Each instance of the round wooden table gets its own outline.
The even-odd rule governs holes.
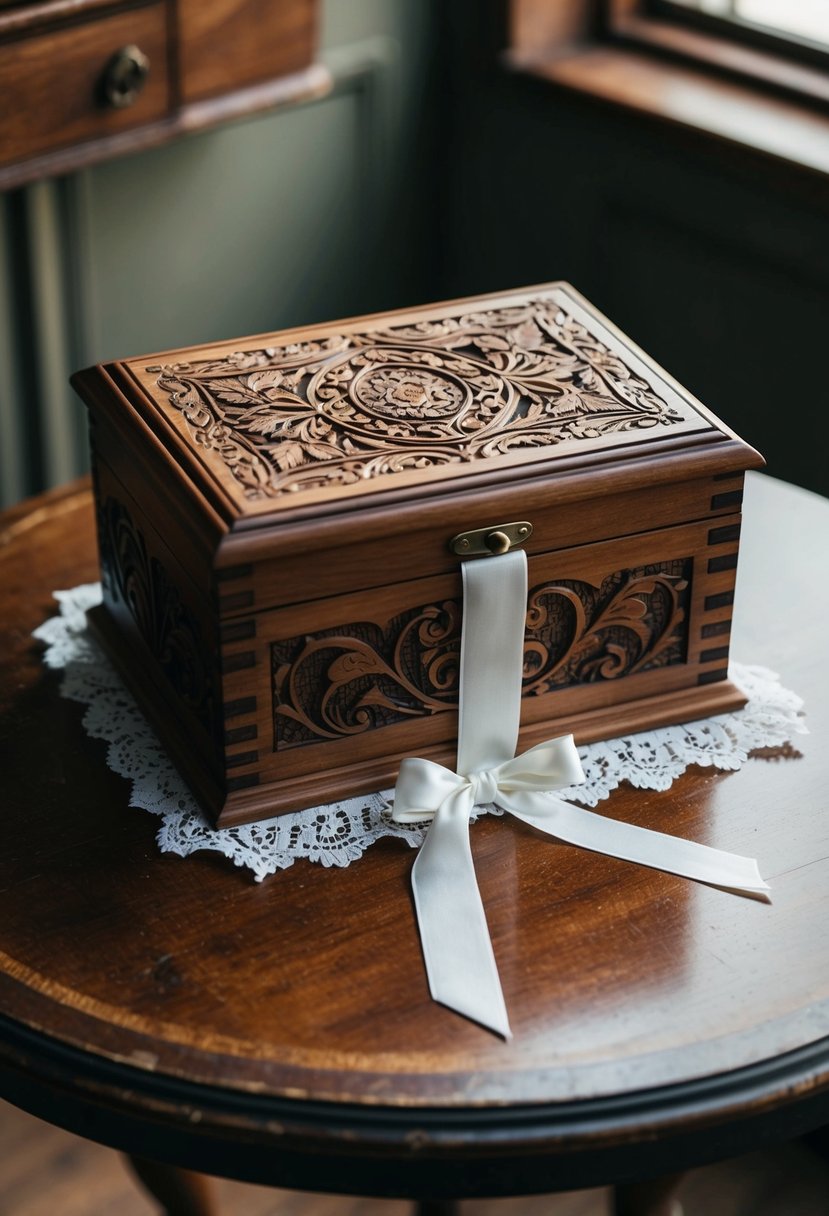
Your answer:
[[[51,591],[97,577],[90,493],[83,483],[7,512],[0,526],[2,811],[0,906],[0,1093],[19,1106],[89,1138],[177,1166],[287,1187],[436,1199],[543,1192],[664,1175],[829,1122],[829,729],[827,586],[828,501],[784,484],[754,476],[748,489],[732,654],[780,670],[784,683],[805,697],[810,733],[730,774],[695,768],[662,794],[621,788],[603,808],[605,813],[756,857],[774,892],[771,906],[540,839],[516,820],[484,819],[472,829],[476,865],[516,1038],[508,1044],[430,1002],[409,895],[410,849],[385,839],[347,870],[325,870],[302,863],[260,884],[211,853],[183,859],[158,853],[153,816],[128,806],[128,784],[106,768],[105,745],[85,736],[81,707],[59,697],[60,673],[45,669],[31,631],[55,610]]]

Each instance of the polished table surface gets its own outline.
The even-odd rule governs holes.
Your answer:
[[[729,773],[694,768],[661,794],[620,788],[601,809],[607,814],[758,858],[774,898],[771,906],[539,838],[517,820],[485,818],[471,832],[477,869],[515,1036],[509,1044],[430,1002],[409,894],[410,848],[384,839],[348,869],[328,870],[302,863],[261,883],[211,853],[183,859],[157,852],[155,817],[128,806],[129,785],[105,766],[105,744],[86,738],[80,706],[59,698],[60,673],[47,670],[30,632],[56,609],[50,592],[97,577],[91,498],[84,483],[23,505],[0,520],[0,732],[3,842],[0,873],[0,1095],[82,1134],[163,1160],[281,1185],[398,1195],[514,1194],[606,1182],[677,1169],[829,1122],[829,624],[827,620],[829,501],[757,475],[747,489],[732,655],[771,667],[805,699],[810,733]]]

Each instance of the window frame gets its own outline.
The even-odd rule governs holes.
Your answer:
[[[666,0],[505,0],[509,46],[503,59],[512,70],[625,109],[654,116],[674,126],[686,127],[776,162],[797,166],[829,178],[829,72],[816,66],[812,47],[806,59],[783,38],[734,38],[726,22],[705,20],[710,14],[696,14]]]
[[[653,19],[663,18],[692,30],[696,30],[722,41],[755,48],[785,59],[803,62],[825,70],[829,69],[829,47],[811,41],[795,33],[789,33],[743,19],[733,20],[719,14],[706,12],[691,8],[677,0],[645,0],[644,11]]]
[[[598,31],[611,41],[679,59],[693,65],[810,103],[829,106],[829,53],[796,40],[784,38],[754,26],[736,26],[723,18],[693,10],[667,0],[605,0],[604,11],[599,17]]]

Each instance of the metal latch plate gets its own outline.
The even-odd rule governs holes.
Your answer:
[[[456,554],[463,557],[488,554],[493,555],[502,554],[525,543],[532,536],[533,526],[527,521],[517,521],[464,532],[453,537],[449,543],[449,548]]]

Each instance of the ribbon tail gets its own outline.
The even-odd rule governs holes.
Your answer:
[[[439,808],[417,857],[412,872],[412,886],[424,959],[432,998],[509,1040],[512,1035],[482,903],[476,881],[469,839],[469,804],[463,796],[448,798]]]
[[[573,805],[553,795],[513,794],[499,799],[499,803],[520,819],[563,842],[667,872],[769,902],[769,888],[762,878],[756,860],[610,818]]]

